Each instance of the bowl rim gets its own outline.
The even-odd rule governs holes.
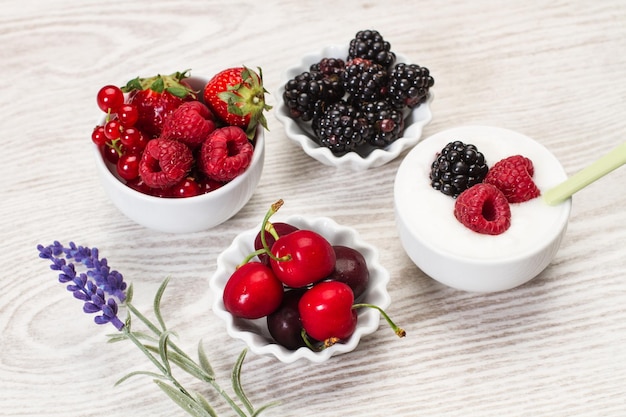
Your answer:
[[[493,126],[475,124],[474,126],[470,124],[449,128],[436,133],[426,138],[409,152],[399,166],[394,183],[394,198],[395,214],[397,218],[401,220],[403,224],[401,226],[406,228],[408,233],[424,247],[433,252],[441,256],[455,261],[477,266],[501,266],[513,262],[519,262],[536,256],[552,245],[562,237],[567,228],[571,214],[572,204],[572,197],[559,204],[563,207],[558,216],[558,226],[548,240],[540,245],[536,246],[510,256],[503,257],[496,259],[483,259],[447,252],[438,246],[425,242],[422,234],[418,234],[407,227],[408,221],[405,219],[406,213],[400,211],[397,207],[398,184],[399,178],[404,169],[403,165],[408,162],[411,156],[420,151],[420,145],[426,146],[429,140],[436,138],[449,133],[465,129],[485,129],[523,136],[527,140],[531,142],[554,161],[558,163],[565,176],[565,171],[561,163],[552,152],[539,142],[519,132],[509,129]]]
[[[273,356],[283,363],[290,363],[303,359],[316,363],[325,361],[335,355],[346,353],[355,350],[362,337],[376,332],[380,325],[380,313],[373,309],[363,309],[358,312],[359,318],[359,323],[363,323],[364,316],[368,321],[362,325],[357,324],[357,328],[351,337],[345,342],[336,344],[319,352],[315,352],[306,347],[302,347],[296,350],[289,350],[276,343],[267,342],[262,344],[255,343],[255,339],[260,336],[255,332],[245,329],[241,330],[236,328],[235,319],[229,312],[224,309],[221,296],[225,282],[232,273],[226,268],[232,264],[229,257],[239,254],[242,249],[252,253],[254,238],[260,229],[260,224],[238,234],[227,248],[217,256],[216,269],[209,281],[209,286],[214,297],[211,308],[214,314],[225,322],[227,332],[232,338],[241,340],[256,354]],[[370,286],[369,291],[374,291],[377,298],[381,298],[377,305],[384,309],[390,305],[391,300],[387,287],[391,277],[388,272],[379,262],[379,252],[377,248],[362,240],[357,230],[351,227],[340,225],[329,217],[303,216],[294,215],[283,217],[278,213],[272,218],[274,222],[286,222],[301,228],[307,227],[320,233],[319,228],[324,227],[331,227],[335,235],[346,235],[355,247],[361,250],[366,260],[370,274]]]
[[[299,121],[292,118],[288,115],[287,109],[282,98],[286,82],[294,76],[309,69],[309,62],[315,62],[322,57],[344,54],[343,60],[348,52],[349,45],[331,44],[315,52],[309,52],[302,57],[299,63],[284,70],[281,79],[281,83],[276,93],[276,107],[274,112],[275,116],[284,126],[288,138],[300,145],[305,153],[320,162],[338,167],[349,167],[355,169],[363,169],[374,168],[385,164],[396,158],[405,150],[416,145],[422,137],[423,128],[432,121],[432,113],[431,104],[434,99],[434,94],[430,90],[426,102],[406,112],[418,120],[404,128],[403,135],[384,148],[373,149],[365,158],[356,152],[352,151],[339,156],[333,154],[331,150],[316,143],[301,126]],[[405,55],[396,52],[396,62],[412,63]]]

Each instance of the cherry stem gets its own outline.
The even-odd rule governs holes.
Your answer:
[[[301,336],[306,346],[311,350],[315,352],[319,352],[323,350],[325,347],[324,345],[320,346],[315,346],[311,341],[311,340],[305,330],[306,329],[301,329]]]
[[[264,247],[253,252],[246,256],[242,262],[237,266],[237,269],[250,261],[250,260],[256,256],[266,253],[266,249],[265,251]]]
[[[398,337],[402,338],[406,336],[406,331],[395,324],[384,310],[378,306],[372,304],[362,303],[352,305],[354,309],[363,307],[372,308],[378,310]]]
[[[283,199],[279,199],[279,200],[272,204],[270,208],[267,212],[262,222],[260,236],[263,249],[268,256],[276,261],[287,261],[291,259],[291,255],[287,255],[281,258],[276,257],[271,251],[267,242],[265,235],[266,230],[270,232],[274,236],[276,240],[278,240],[278,236],[273,226],[269,221],[270,217],[276,213],[284,203]]]

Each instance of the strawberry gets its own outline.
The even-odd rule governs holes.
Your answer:
[[[491,184],[501,190],[510,203],[519,203],[527,201],[540,195],[540,191],[532,179],[534,172],[533,164],[531,160],[521,155],[514,155],[501,160],[492,166],[484,180],[485,183]]]
[[[455,201],[454,214],[457,219],[464,225],[475,232],[483,234],[496,235],[503,233],[510,227],[511,221],[511,213],[509,204],[506,198],[500,190],[491,184],[479,183],[467,189],[460,194]]]
[[[228,125],[240,127],[245,130],[247,138],[252,139],[256,132],[257,125],[260,124],[267,129],[267,123],[263,112],[272,108],[264,102],[266,90],[263,86],[261,68],[257,73],[245,67],[234,67],[222,71],[215,75],[205,86],[203,92],[204,101],[218,118]]]
[[[199,157],[197,162],[201,171],[210,178],[217,181],[226,182],[231,180],[243,173],[250,164],[253,156],[254,149],[245,132],[240,127],[234,126],[226,126],[213,131],[203,143],[200,149]]]
[[[188,70],[183,72],[177,72],[166,76],[158,75],[147,78],[142,78],[138,77],[129,81],[121,90],[125,93],[129,93],[128,102],[136,106],[139,114],[139,118],[135,125],[137,127],[150,138],[159,136],[160,135],[164,119],[184,102],[195,99],[195,94],[184,79],[188,77]]]
[[[198,101],[190,101],[182,104],[170,115],[165,119],[160,137],[163,139],[177,140],[186,144],[192,149],[199,147],[212,131],[216,128],[214,116],[205,104]]]

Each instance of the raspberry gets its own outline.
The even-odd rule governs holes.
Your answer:
[[[190,101],[182,104],[171,114],[165,119],[161,135],[161,139],[166,139],[177,140],[186,144],[191,148],[194,149],[201,145],[211,132],[216,129],[215,117],[206,105],[198,101]]]
[[[180,181],[185,177],[191,168],[194,161],[192,153],[188,146],[181,142],[157,138],[149,141],[144,150],[139,167],[139,173],[144,183],[152,188],[159,188],[163,189],[168,188]]]
[[[502,233],[510,227],[511,221],[511,213],[509,204],[503,193],[493,185],[480,183],[462,192],[457,198],[455,202],[454,213],[455,217],[465,226],[474,231],[482,234],[497,235]]]
[[[201,146],[198,161],[199,167],[202,172],[209,177],[214,180],[225,182],[232,180],[244,172],[251,162],[253,155],[254,148],[248,139],[244,130],[235,126],[227,126],[213,131]]]
[[[534,182],[532,178],[534,174],[534,168],[531,160],[521,155],[515,155],[506,158],[494,164],[483,181],[486,183],[491,184],[501,190],[510,203],[519,203],[527,201],[540,195],[540,191]]]

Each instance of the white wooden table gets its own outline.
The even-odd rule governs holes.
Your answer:
[[[424,132],[425,136],[462,124],[485,124],[513,129],[539,140],[560,159],[570,175],[624,141],[626,130],[626,3],[619,1],[527,2],[463,1],[311,2],[136,1],[4,0],[0,17],[1,236],[0,349],[0,416],[167,416],[184,414],[146,377],[113,386],[128,370],[151,369],[143,356],[130,344],[106,345],[106,337],[114,328],[96,326],[37,256],[35,246],[58,240],[96,246],[135,288],[137,305],[149,311],[152,294],[166,276],[173,278],[162,305],[167,322],[179,333],[178,344],[192,352],[202,338],[218,376],[227,388],[230,369],[244,345],[226,336],[224,325],[210,311],[211,294],[207,284],[217,257],[237,233],[258,224],[270,202],[283,197],[285,214],[324,215],[355,228],[381,251],[381,261],[391,274],[389,312],[409,333],[402,341],[383,328],[363,340],[357,350],[322,364],[283,364],[271,357],[247,356],[242,381],[255,405],[278,398],[283,404],[265,414],[275,416],[621,416],[626,415],[626,211],[626,168],[619,169],[576,195],[568,232],[552,265],[528,285],[501,293],[481,295],[446,288],[424,275],[402,251],[395,228],[392,195],[393,179],[403,156],[380,168],[362,173],[337,171],[308,157],[285,137],[281,124],[269,113],[266,166],[256,194],[238,215],[215,229],[183,236],[152,232],[127,220],[107,199],[96,178],[89,138],[98,116],[94,94],[106,83],[120,84],[136,76],[192,69],[192,74],[207,75],[238,64],[263,67],[267,90],[277,91],[282,71],[305,53],[350,40],[359,29],[378,29],[397,51],[430,69],[435,78],[433,119]],[[212,397],[212,391],[193,385]]]

